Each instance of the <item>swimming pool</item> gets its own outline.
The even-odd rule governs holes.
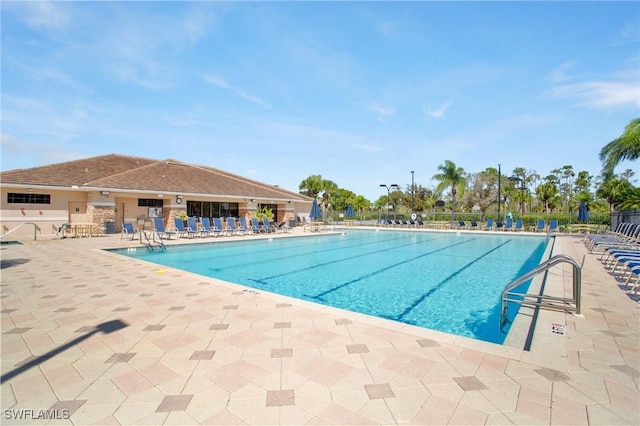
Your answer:
[[[522,236],[510,234],[351,230],[346,233],[294,238],[254,239],[221,243],[170,246],[166,252],[149,252],[142,249],[117,252],[128,256],[259,289],[383,318],[495,343],[502,343],[507,335],[499,330],[500,298],[501,292],[508,282],[539,265],[549,239],[545,236]],[[516,306],[508,311],[515,316]]]

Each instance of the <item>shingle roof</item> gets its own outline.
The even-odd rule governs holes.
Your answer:
[[[206,194],[216,196],[234,196],[253,197],[308,201],[308,197],[270,185],[255,181],[210,167],[190,164],[171,159],[157,160],[113,154],[28,169],[11,170],[0,173],[0,183],[9,184],[42,185],[68,187],[76,186],[116,191],[120,189],[161,192],[179,192],[185,194]]]

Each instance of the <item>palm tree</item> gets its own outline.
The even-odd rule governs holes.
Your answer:
[[[540,200],[544,202],[546,213],[550,213],[550,209],[552,200],[557,197],[558,193],[558,189],[556,185],[550,181],[548,181],[536,187],[536,192]]]
[[[615,167],[623,160],[635,160],[640,158],[640,118],[635,118],[629,123],[620,137],[610,142],[602,148],[599,155],[600,159],[603,163],[603,167],[602,172],[603,176],[608,177],[612,175]]]
[[[455,209],[456,195],[457,194],[463,195],[466,187],[466,178],[464,169],[456,166],[451,160],[445,160],[445,164],[437,166],[440,172],[432,177],[434,179],[440,182],[435,190],[440,195],[446,188],[450,188],[452,197],[451,209],[453,214]]]
[[[300,182],[299,188],[301,193],[308,196],[312,198],[317,198],[318,194],[323,190],[323,180],[321,175],[312,175]]]

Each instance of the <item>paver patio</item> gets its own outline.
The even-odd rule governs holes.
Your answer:
[[[97,238],[47,240],[2,247],[1,292],[2,424],[496,424],[640,424],[640,300],[608,274],[575,236],[557,236],[553,253],[565,253],[580,262],[586,254],[582,275],[583,317],[557,313],[539,316],[531,351],[481,342],[272,294],[102,251],[108,247],[134,247],[138,244],[113,235]],[[571,289],[571,270],[567,264],[551,269],[547,281]],[[551,320],[566,325],[566,335],[551,333]],[[15,418],[55,414],[59,419]]]

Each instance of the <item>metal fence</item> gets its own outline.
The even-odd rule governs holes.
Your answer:
[[[619,223],[625,222],[626,223],[631,223],[640,224],[640,210],[630,210],[628,211],[623,211],[611,212],[610,216],[611,220],[611,229],[615,229]]]

